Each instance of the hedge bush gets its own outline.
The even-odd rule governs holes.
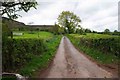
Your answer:
[[[5,39],[4,41],[3,39],[2,46],[3,46],[2,49],[2,60],[3,58],[2,63],[3,63],[2,66],[4,72],[11,72],[13,69],[13,71],[18,70],[16,69],[21,67],[26,63],[27,63],[31,60],[33,55],[40,55],[44,52],[46,48],[43,40],[39,39]]]
[[[119,55],[120,49],[120,39],[118,38],[106,38],[94,39],[80,38],[80,44],[90,47],[92,47],[97,49],[105,53],[111,53],[116,55],[117,57]]]
[[[93,38],[87,38],[79,37],[81,38],[76,38],[78,40],[78,45],[82,45],[87,47],[94,48],[104,53],[108,54],[109,53],[113,54],[117,56],[120,56],[120,38],[119,37],[115,38],[102,38],[96,39],[98,38],[94,39],[96,38],[92,39]],[[69,35],[69,37],[71,37],[75,38],[76,37]]]

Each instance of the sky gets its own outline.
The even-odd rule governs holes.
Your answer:
[[[61,12],[64,11],[71,11],[78,16],[79,16],[82,21],[80,24],[83,28],[86,28],[100,32],[104,31],[106,28],[109,29],[110,29],[110,31],[118,30],[118,4],[119,0],[47,0],[41,1],[43,0],[37,0],[38,3],[37,10],[33,8],[27,13],[23,12],[22,11],[17,14],[19,14],[23,17],[21,17],[16,20],[24,23],[27,24],[33,23],[31,24],[33,25],[54,25],[56,21],[57,24],[57,19]]]

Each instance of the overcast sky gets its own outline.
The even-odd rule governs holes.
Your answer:
[[[34,25],[53,25],[56,21],[57,23],[57,18],[59,14],[63,11],[71,11],[78,16],[79,16],[82,21],[81,26],[84,28],[88,28],[92,30],[99,31],[101,32],[102,31],[107,28],[111,30],[111,31],[118,30],[118,4],[119,0],[48,0],[40,1],[42,0],[37,0],[37,1],[39,5],[37,7],[37,11],[36,9],[32,9],[27,13],[23,12],[19,12],[19,14],[23,17],[19,17],[17,20],[17,21],[24,22],[26,24],[30,24],[28,23],[33,22]]]

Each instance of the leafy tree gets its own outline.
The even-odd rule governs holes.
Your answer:
[[[33,8],[32,7],[36,9],[37,2],[36,1],[30,2],[30,0],[28,0],[24,2],[20,0],[14,0],[16,1],[12,0],[14,1],[8,0],[4,1],[6,2],[2,2],[2,9],[0,14],[2,15],[7,14],[7,16],[11,19],[15,19],[19,17],[17,16],[21,16],[16,13],[16,12],[20,11],[24,10],[23,11],[27,12],[31,9],[29,8]]]
[[[76,33],[81,34],[85,33],[84,32],[84,29],[80,28],[82,29],[76,29]]]
[[[104,32],[105,33],[109,33],[111,31],[109,29],[105,29]]]
[[[114,30],[115,33],[119,31],[115,30]]]
[[[91,33],[91,30],[89,29],[85,29],[86,34],[87,33]]]
[[[51,28],[51,32],[55,34],[55,35],[59,33],[59,28],[60,26],[59,25],[55,23],[56,24],[52,27]]]
[[[65,31],[65,32],[69,33],[73,33],[75,31],[75,27],[80,27],[78,25],[81,21],[79,17],[72,12],[68,11],[64,11],[59,15],[58,20],[58,24],[63,27],[64,27]]]
[[[96,33],[98,32],[93,30],[93,31],[91,32]]]
[[[59,34],[64,34],[65,32],[64,33],[64,28],[63,27],[59,27],[59,31],[58,29]]]

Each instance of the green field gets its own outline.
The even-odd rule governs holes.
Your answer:
[[[106,34],[102,34],[90,33],[86,33],[86,35],[74,34],[70,34],[70,35],[75,37],[78,38],[85,38],[96,39],[105,38],[103,39],[108,38],[118,38],[119,37],[120,39],[120,36],[115,36]]]
[[[19,31],[15,32],[15,31],[12,33],[23,33],[23,35],[17,35],[19,36],[15,35],[14,36],[15,39],[24,38],[37,38],[44,39],[48,39],[53,37],[53,34],[49,32],[39,31],[41,32],[34,31],[30,32],[32,31]]]

